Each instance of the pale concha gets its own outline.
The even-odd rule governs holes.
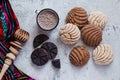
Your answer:
[[[110,45],[106,44],[101,44],[96,48],[95,49],[93,52],[93,58],[96,64],[102,65],[106,65],[111,63],[113,60],[113,53]]]
[[[81,33],[79,29],[76,25],[69,23],[67,24],[63,27],[60,29],[59,34],[61,41],[65,43],[66,44],[74,44],[80,39]]]
[[[101,28],[102,29],[106,26],[107,20],[107,16],[103,13],[99,11],[97,11],[90,13],[90,14],[88,18],[88,20],[90,24],[94,24],[96,26]]]

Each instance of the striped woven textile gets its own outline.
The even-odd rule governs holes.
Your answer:
[[[0,0],[0,72],[4,63],[5,55],[10,52],[8,48],[9,48],[10,44],[8,43],[13,40],[13,36],[15,31],[20,28],[19,25],[18,21],[15,14],[14,13],[9,2],[9,0]],[[36,80],[32,78],[25,74],[14,66],[14,64],[12,64],[8,70],[6,72],[3,78],[1,79],[4,80]]]

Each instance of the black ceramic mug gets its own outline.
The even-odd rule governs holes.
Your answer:
[[[38,13],[36,19],[36,21],[39,27],[43,30],[48,31],[52,30],[56,28],[59,22],[59,17],[57,13],[53,10],[48,8],[44,9],[39,12]],[[36,11],[36,13],[37,13],[37,12]]]

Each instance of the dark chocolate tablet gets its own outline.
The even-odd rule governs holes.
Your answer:
[[[36,36],[33,42],[33,47],[35,48],[42,44],[43,42],[49,39],[49,37],[48,36],[44,34],[39,34],[41,35]]]
[[[47,42],[45,43],[40,47],[46,50],[48,52],[49,56],[50,59],[54,59],[56,56],[58,51],[57,47],[54,43],[50,42]]]
[[[60,68],[59,69],[61,68],[60,59],[57,59],[52,61],[52,65],[56,68]]]
[[[35,49],[32,53],[31,55],[31,59],[33,63],[39,66],[43,65],[48,62],[49,59],[47,51],[41,48],[37,48],[39,49]]]

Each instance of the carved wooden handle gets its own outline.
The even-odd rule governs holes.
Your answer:
[[[16,57],[19,53],[19,49],[23,48],[22,47],[22,43],[25,43],[29,38],[29,33],[24,30],[20,29],[18,29],[15,33],[14,38],[15,36],[16,41],[11,42],[9,43],[13,46],[10,46],[9,51],[10,49],[11,53],[8,53],[6,56],[3,67],[0,74],[0,80],[1,80],[4,75],[6,71],[12,63],[12,61],[14,61]]]
[[[3,67],[0,74],[0,80],[1,80],[6,71],[12,63],[12,62],[15,58],[15,55],[11,54],[13,53],[9,53],[6,55],[6,59],[5,59]]]

